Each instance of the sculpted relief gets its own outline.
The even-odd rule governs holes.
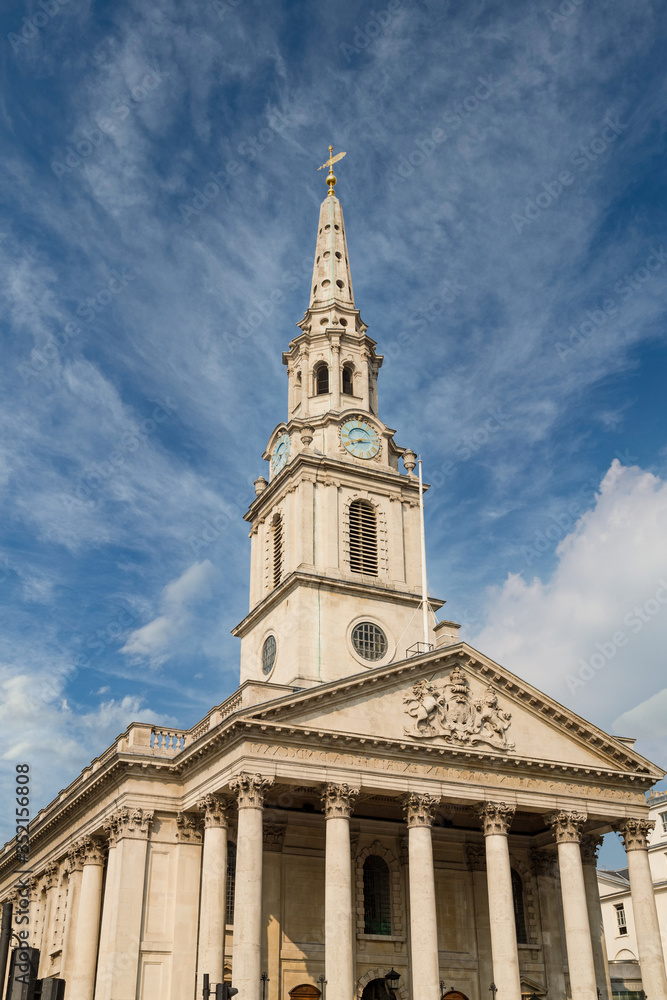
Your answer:
[[[404,727],[405,734],[415,737],[438,737],[449,743],[460,746],[471,746],[483,744],[510,751],[515,745],[508,742],[507,734],[512,716],[499,706],[496,693],[491,686],[487,687],[481,699],[472,698],[467,678],[459,667],[454,667],[443,685],[437,686],[430,681],[421,680],[414,685],[411,692],[404,696],[405,712],[414,721]]]

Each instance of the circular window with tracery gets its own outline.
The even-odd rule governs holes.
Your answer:
[[[262,670],[265,675],[269,675],[272,671],[275,664],[277,649],[276,639],[273,635],[269,635],[264,642],[262,650]]]
[[[387,652],[387,641],[386,636],[382,629],[374,623],[366,621],[358,623],[352,631],[352,642],[356,651],[362,658],[373,661],[381,660]]]

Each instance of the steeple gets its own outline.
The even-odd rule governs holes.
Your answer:
[[[320,208],[319,222],[309,308],[336,303],[354,310],[354,298],[350,270],[342,207],[340,202],[331,189]]]
[[[261,680],[282,686],[310,686],[401,658],[422,638],[419,612],[421,605],[419,485],[413,473],[415,454],[395,443],[394,432],[379,416],[377,381],[383,359],[355,307],[342,208],[335,194],[334,162],[346,155],[329,149],[327,194],[320,208],[313,276],[308,307],[282,360],[287,369],[288,397],[287,418],[275,427],[263,456],[269,463],[269,481],[261,475],[255,482],[256,496],[244,518],[250,523],[251,547],[250,612],[232,633],[241,638],[241,680]],[[406,474],[398,466],[403,457]]]

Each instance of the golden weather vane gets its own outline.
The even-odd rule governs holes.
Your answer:
[[[333,172],[333,164],[343,158],[346,154],[346,152],[341,152],[333,156],[333,146],[329,145],[329,157],[327,161],[316,169],[321,170],[328,166],[329,168],[329,172],[326,179],[329,188],[328,193],[329,196],[334,196],[334,190],[337,179]]]

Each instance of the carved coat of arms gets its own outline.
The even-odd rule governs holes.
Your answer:
[[[499,706],[497,696],[492,686],[487,687],[482,698],[472,699],[467,678],[459,667],[455,667],[450,673],[445,683],[438,687],[428,680],[421,680],[414,684],[411,693],[404,696],[405,711],[415,722],[404,727],[404,733],[414,737],[439,737],[452,744],[462,746],[471,746],[482,743],[498,748],[509,750],[514,748],[514,744],[507,741],[507,731],[510,725],[511,715]]]

